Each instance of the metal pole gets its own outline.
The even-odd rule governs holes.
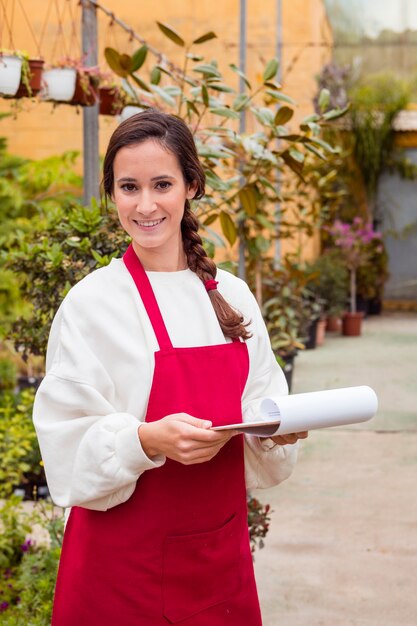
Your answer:
[[[278,83],[281,83],[282,77],[282,49],[283,45],[282,38],[282,0],[276,0],[276,30],[277,34],[276,47],[276,55],[279,62],[277,77]],[[277,268],[280,265],[281,257],[281,241],[279,237],[275,238],[274,255],[274,263]],[[275,216],[277,232],[278,236],[281,217],[281,203],[276,201],[275,208]],[[276,184],[277,192],[279,192],[281,185],[281,173],[279,169],[277,169],[277,177]],[[279,139],[277,142],[279,147]]]
[[[246,49],[247,45],[246,36],[247,10],[246,0],[240,0],[240,34],[239,57],[239,67],[242,72],[246,74]],[[241,221],[238,225],[239,241],[239,249],[238,276],[245,281],[246,277],[245,250],[245,242],[243,232],[244,225]],[[245,132],[246,128],[246,118],[245,111],[241,111],[239,125],[239,131],[241,134]],[[240,76],[239,85],[239,89],[240,93],[244,93],[246,86],[243,79]]]
[[[99,105],[97,102],[94,106],[83,107],[83,158],[84,180],[84,205],[90,204],[92,198],[99,199],[99,125],[98,119],[99,115]],[[84,67],[90,67],[97,66],[98,62],[97,41],[97,18],[96,7],[88,0],[82,0],[82,41],[83,61]]]

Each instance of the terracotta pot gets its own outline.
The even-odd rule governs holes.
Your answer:
[[[343,317],[342,322],[342,334],[345,336],[361,336],[361,330],[362,320],[364,316],[364,312],[355,312],[357,313],[346,312]]]
[[[44,63],[44,60],[40,59],[28,59],[29,69],[29,74],[28,79],[30,90],[28,88],[26,84],[21,80],[18,90],[15,96],[16,98],[31,97],[36,95],[40,92],[42,85],[42,71]]]
[[[329,316],[326,321],[326,330],[330,332],[340,332],[342,327],[342,321],[340,316]]]
[[[92,86],[88,76],[83,76],[77,71],[77,75],[74,94],[69,104],[75,105],[86,106],[93,106],[97,101],[98,97],[97,93]]]
[[[320,346],[323,345],[325,337],[326,321],[326,319],[322,318],[324,319],[319,319],[317,324],[316,331],[316,346]]]
[[[120,98],[117,88],[113,87],[103,87],[99,89],[99,98],[100,104],[99,113],[102,115],[109,115],[114,116],[120,114],[123,108],[123,104]]]

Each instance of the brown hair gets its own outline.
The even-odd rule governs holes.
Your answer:
[[[150,139],[156,140],[178,158],[184,180],[187,185],[196,184],[196,190],[194,199],[200,199],[205,193],[205,173],[199,160],[193,137],[185,122],[175,116],[152,109],[148,109],[132,116],[120,124],[111,137],[104,160],[102,185],[107,198],[112,196],[114,184],[113,164],[117,153],[120,149],[128,145],[137,144]],[[197,274],[203,283],[216,277],[217,268],[213,260],[208,257],[202,244],[202,240],[198,232],[199,223],[191,209],[189,201],[186,199],[181,226],[183,244],[189,268]],[[224,335],[233,338],[247,339],[252,335],[245,329],[248,324],[244,324],[242,315],[228,304],[216,288],[207,292],[212,304]]]

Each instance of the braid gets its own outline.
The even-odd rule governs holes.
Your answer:
[[[216,277],[217,272],[217,268],[213,260],[208,257],[202,244],[202,240],[198,232],[198,220],[192,212],[187,200],[181,226],[184,249],[190,269],[195,272],[203,283]],[[246,329],[248,323],[244,324],[242,315],[230,306],[216,288],[208,292],[208,294],[222,330],[225,336],[232,338],[236,338],[241,337],[245,340],[252,336]]]

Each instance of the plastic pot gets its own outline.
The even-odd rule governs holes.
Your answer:
[[[20,57],[12,55],[4,55],[0,57],[0,94],[7,96],[15,96],[18,90],[21,78],[22,59]]]
[[[44,88],[42,95],[42,98],[46,100],[52,100],[60,102],[69,102],[73,98],[75,90],[77,71],[73,68],[54,68],[54,69],[43,71],[42,76],[42,80]]]

